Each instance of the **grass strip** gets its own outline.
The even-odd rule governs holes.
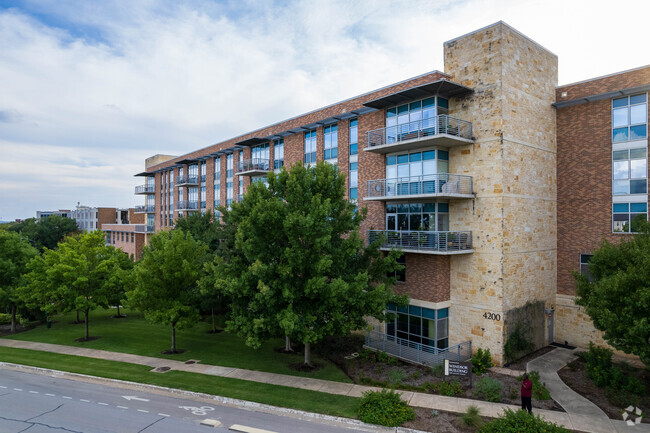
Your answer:
[[[91,358],[24,349],[0,347],[0,361],[108,378],[155,385],[233,398],[282,407],[356,419],[360,398],[351,397],[242,380],[177,371],[171,371],[164,373],[151,373],[151,367],[115,361],[100,360]]]

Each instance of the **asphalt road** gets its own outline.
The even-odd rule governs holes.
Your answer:
[[[165,433],[194,432],[226,432],[234,424],[281,433],[348,433],[357,429],[336,425],[331,425],[249,410],[230,407],[182,397],[173,397],[119,388],[57,377],[0,369],[0,433],[24,432],[32,433],[77,432],[89,433],[112,432],[116,433],[129,432]],[[214,428],[199,424],[206,419],[218,420],[222,426]]]

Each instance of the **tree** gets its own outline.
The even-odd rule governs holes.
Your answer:
[[[175,229],[190,233],[195,240],[200,241],[207,245],[210,252],[215,253],[219,248],[221,235],[220,225],[215,220],[215,215],[209,211],[204,214],[200,213],[190,213],[176,220]]]
[[[163,231],[152,236],[149,245],[143,248],[142,256],[135,266],[135,288],[127,294],[128,304],[142,311],[147,319],[154,323],[162,323],[172,327],[172,341],[170,353],[177,353],[175,333],[177,329],[195,324],[199,317],[197,306],[199,295],[197,283],[201,276],[202,269],[207,256],[207,247],[202,243],[195,241],[191,234],[177,230]]]
[[[25,284],[25,276],[28,271],[27,265],[32,258],[38,255],[38,251],[31,246],[29,242],[17,233],[10,232],[0,229],[0,304],[10,307],[11,313],[11,332],[16,333],[16,313],[20,300],[19,292],[18,288]]]
[[[55,249],[57,245],[65,236],[80,233],[79,229],[75,220],[57,215],[52,216],[38,220],[34,218],[27,219],[12,227],[11,230],[20,233],[28,239],[32,245],[42,251],[46,248],[51,249]]]
[[[29,284],[23,291],[23,299],[29,304],[38,306],[49,314],[57,312],[80,311],[84,314],[85,336],[80,341],[89,341],[89,313],[99,307],[108,308],[107,292],[112,275],[120,265],[118,252],[111,246],[105,245],[105,236],[100,230],[67,238],[59,244],[56,250],[46,249],[42,256],[34,258],[29,266],[30,272],[27,276]]]
[[[115,318],[119,318],[126,317],[120,314],[120,305],[126,298],[126,293],[133,283],[133,272],[134,264],[131,258],[125,253],[120,250],[115,249],[114,267],[106,283],[106,294],[109,305],[115,305],[117,309]]]
[[[641,233],[617,245],[611,244],[605,240],[589,261],[589,271],[592,281],[585,275],[574,274],[577,284],[577,304],[585,307],[586,312],[592,320],[596,329],[604,331],[603,338],[613,347],[624,352],[637,355],[646,365],[650,365],[650,280],[650,224],[641,222],[637,228]]]
[[[366,316],[385,319],[384,310],[389,301],[404,305],[406,298],[393,295],[387,272],[395,269],[398,252],[393,252],[384,257],[377,242],[366,246],[358,231],[365,216],[365,209],[357,212],[355,205],[344,199],[345,179],[331,164],[321,163],[314,168],[305,168],[299,163],[288,172],[284,170],[278,174],[269,173],[268,188],[262,183],[252,183],[242,203],[233,204],[231,211],[223,210],[225,224],[236,226],[234,250],[228,259],[216,257],[212,271],[215,288],[223,292],[232,303],[227,328],[245,337],[247,346],[258,347],[267,338],[288,336],[305,344],[304,364],[311,367],[311,346],[326,336],[343,335],[366,326]]]

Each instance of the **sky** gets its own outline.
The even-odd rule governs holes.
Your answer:
[[[565,84],[650,64],[649,37],[644,17],[650,12],[649,1],[552,0],[304,1],[112,0],[92,1],[48,0],[0,1],[0,221],[34,217],[37,210],[72,209],[78,204],[107,207],[130,207],[143,202],[143,196],[134,196],[134,187],[144,180],[133,175],[144,170],[144,159],[155,154],[180,155],[344,99],[433,70],[443,70],[443,42],[502,20],[559,56],[559,84]]]

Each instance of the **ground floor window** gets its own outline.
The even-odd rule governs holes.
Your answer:
[[[429,346],[443,349],[448,347],[448,332],[449,326],[448,321],[449,309],[445,308],[436,310],[412,305],[405,307],[397,307],[393,304],[388,304],[387,311],[394,314],[394,319],[386,323],[386,332],[389,338],[394,337],[400,338],[402,343],[421,348],[424,346]]]

